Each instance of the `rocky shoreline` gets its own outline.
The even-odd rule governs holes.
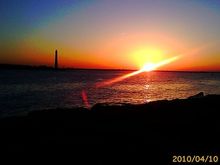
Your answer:
[[[165,100],[150,102],[145,104],[137,105],[126,104],[118,105],[97,104],[90,109],[83,108],[69,109],[61,109],[47,110],[32,112],[23,117],[14,117],[4,118],[0,120],[1,139],[0,141],[1,149],[5,155],[33,155],[37,154],[39,158],[44,157],[51,158],[55,161],[58,157],[73,163],[80,164],[128,164],[145,164],[150,162],[156,164],[172,164],[172,157],[175,155],[188,155],[192,154],[197,155],[214,155],[220,155],[220,107],[220,95],[204,95],[201,93],[186,99]]]

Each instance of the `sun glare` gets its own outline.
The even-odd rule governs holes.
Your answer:
[[[178,56],[174,56],[176,57],[169,58],[161,61],[157,63],[148,63],[143,66],[140,70],[140,71],[145,72],[153,71],[154,70],[164,65],[166,65],[178,59],[180,57]]]
[[[149,64],[146,64],[140,69],[144,72],[148,72],[153,71],[156,67],[156,65],[152,63],[147,63]]]
[[[150,68],[153,68],[153,65],[163,60],[164,58],[164,56],[165,52],[158,48],[154,48],[148,47],[149,48],[138,49],[132,53],[133,58],[133,62],[140,68],[145,68],[147,72],[148,71],[153,70]]]
[[[178,59],[180,57],[178,56],[174,56],[176,57],[169,58],[161,61],[157,63],[149,63],[145,64],[142,68],[136,71],[126,74],[122,76],[118,77],[102,82],[96,83],[96,87],[99,88],[97,87],[102,87],[108,85],[115,84],[113,83],[119,82],[128,78],[134,76],[143,72],[149,72],[154,70],[164,65],[166,65]]]

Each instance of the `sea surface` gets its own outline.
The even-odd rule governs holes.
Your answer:
[[[132,72],[133,71],[117,71],[95,70],[63,70],[59,71],[51,70],[14,70],[0,70],[0,117],[11,115],[19,115],[38,110],[60,108],[84,107],[91,106],[97,103],[111,103],[115,104],[122,103],[130,103],[134,104],[145,103],[150,101],[166,99],[185,98],[198,93],[202,91],[206,94],[220,94],[220,73],[203,73],[181,72],[146,72],[133,76],[127,78],[117,82],[112,83],[106,83],[119,77],[123,76]]]

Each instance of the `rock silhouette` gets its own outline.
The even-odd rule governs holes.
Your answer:
[[[139,105],[124,104],[118,105],[96,104],[91,110],[85,108],[45,110],[31,113],[24,117],[15,117],[5,118],[0,120],[1,137],[1,150],[7,155],[25,155],[29,154],[38,156],[38,159],[45,157],[54,160],[60,158],[64,161],[67,160],[76,164],[91,164],[95,163],[100,164],[147,164],[151,163],[156,164],[172,164],[172,156],[177,155],[218,155],[220,152],[220,122],[219,117],[220,95],[209,95],[201,97],[200,93],[198,97],[192,97],[189,99],[162,100]]]

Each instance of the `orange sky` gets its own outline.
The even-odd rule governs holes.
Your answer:
[[[128,1],[126,4],[122,1],[100,1],[96,0],[89,2],[69,2],[63,3],[55,0],[53,4],[40,2],[35,5],[30,6],[25,2],[17,6],[10,3],[3,3],[2,12],[5,14],[1,20],[1,25],[4,25],[0,32],[2,36],[0,39],[0,63],[22,64],[33,65],[44,65],[53,66],[54,60],[54,51],[58,48],[59,56],[59,66],[62,67],[112,69],[139,69],[150,63],[159,63],[164,60],[177,56],[180,56],[176,60],[157,68],[159,70],[171,70],[220,71],[220,35],[219,31],[220,23],[220,4],[217,0],[212,2],[200,1],[178,2],[170,0],[164,1],[160,0],[156,2],[147,0]],[[37,12],[41,9],[42,13]]]

